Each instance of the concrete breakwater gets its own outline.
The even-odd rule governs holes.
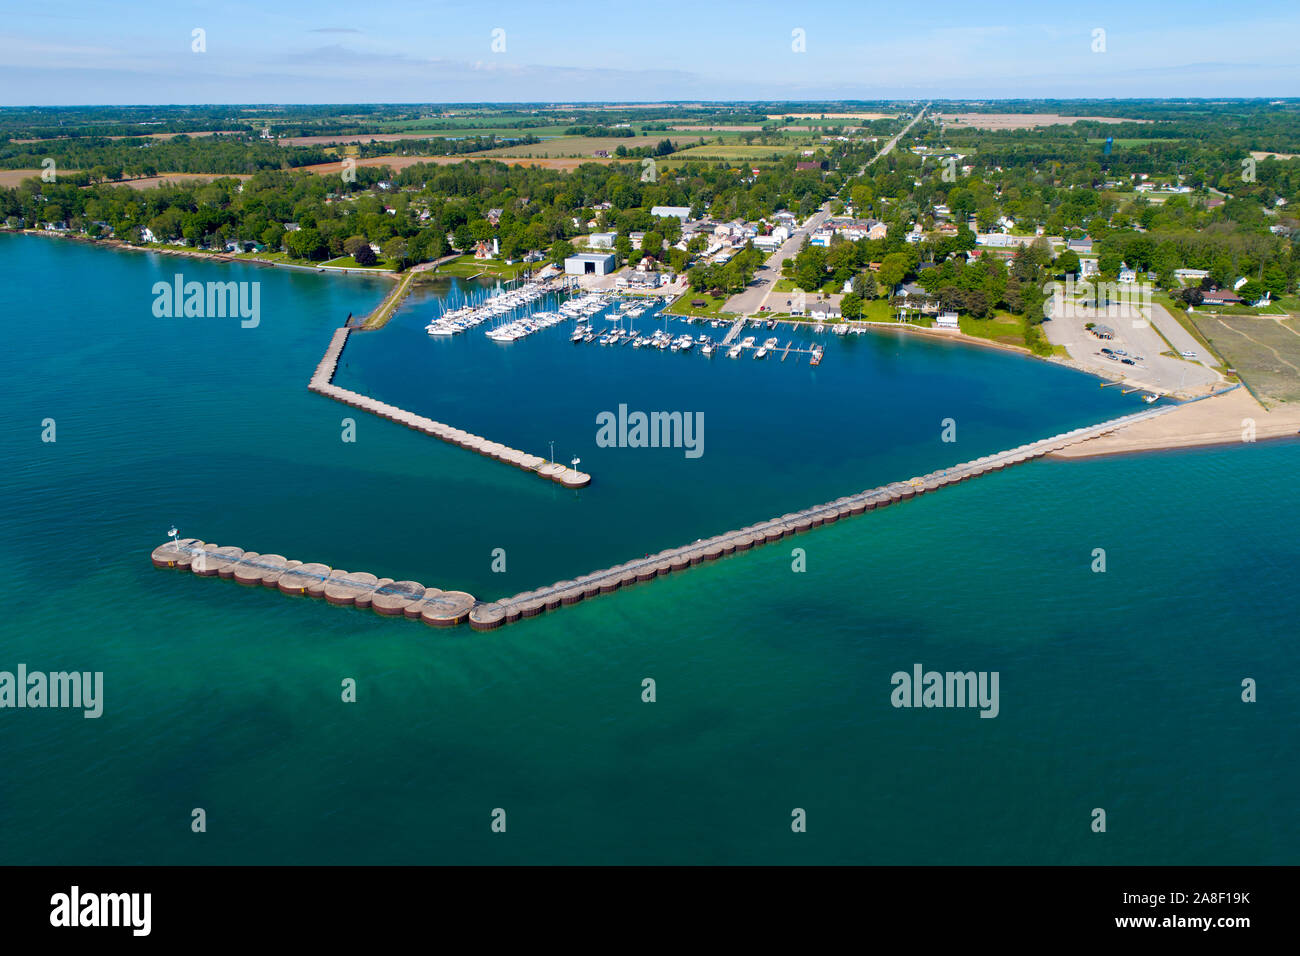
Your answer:
[[[645,581],[834,522],[1037,458],[1109,433],[1118,428],[1174,411],[1177,406],[1161,406],[1065,433],[905,481],[896,482],[690,544],[494,602],[479,602],[465,592],[426,588],[417,582],[377,578],[369,574],[338,571],[321,564],[292,563],[279,555],[261,555],[236,548],[220,548],[191,538],[168,542],[155,549],[151,557],[155,567],[191,570],[200,575],[233,578],[243,584],[276,587],[284,593],[323,597],[330,603],[374,608],[380,614],[423,620],[430,625],[455,625],[467,620],[475,630],[487,630]]]
[[[550,586],[475,607],[470,616],[471,627],[489,629],[549,610],[645,581],[811,529],[901,501],[1039,457],[1109,433],[1117,428],[1174,411],[1177,406],[1161,406],[1065,433],[904,481],[896,482],[700,541]]]
[[[309,383],[309,390],[345,404],[501,462],[533,473],[569,488],[579,488],[590,484],[591,475],[464,431],[332,384],[340,356],[352,329],[345,326],[336,330]]]
[[[151,560],[155,567],[189,571],[198,576],[232,579],[243,585],[273,588],[287,595],[320,598],[333,605],[370,608],[380,615],[418,619],[432,626],[455,626],[464,622],[477,602],[473,596],[463,591],[428,588],[418,582],[379,578],[367,572],[349,572],[318,563],[306,563],[275,554],[264,554],[188,538],[169,541],[153,550]]]

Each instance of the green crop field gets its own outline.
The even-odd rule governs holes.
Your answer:
[[[683,149],[673,154],[674,158],[685,161],[702,160],[738,161],[755,163],[773,162],[800,150],[799,145],[746,145],[737,143],[724,145],[710,144]]]
[[[489,155],[494,156],[558,158],[563,157],[580,157],[591,158],[597,150],[607,150],[612,158],[619,145],[632,149],[656,145],[665,138],[674,139],[674,134],[660,134],[656,136],[630,137],[605,137],[561,136],[536,144],[518,145],[491,151]]]

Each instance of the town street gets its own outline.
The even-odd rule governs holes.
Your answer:
[[[783,263],[796,255],[802,247],[805,238],[824,224],[830,215],[830,200],[821,206],[819,210],[794,231],[788,240],[779,247],[764,263],[746,289],[728,299],[722,311],[743,314],[753,314],[770,305],[769,301],[780,278]],[[928,104],[870,160],[856,174],[860,177],[872,164],[893,150],[902,137],[907,134],[924,115],[928,108]],[[785,300],[779,300],[780,309],[773,307],[771,311],[785,311]]]

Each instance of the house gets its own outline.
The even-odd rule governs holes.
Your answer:
[[[951,311],[944,311],[939,314],[935,321],[935,327],[942,329],[959,330],[959,320],[958,313]]]
[[[1122,284],[1134,284],[1137,280],[1137,275],[1135,270],[1127,267],[1122,267],[1119,273],[1118,282]]]
[[[821,228],[814,232],[811,236],[809,241],[812,245],[824,247],[829,247],[831,239],[834,235],[834,231],[828,228]]]
[[[610,158],[610,152],[606,149],[598,149],[593,152],[593,158],[599,158],[606,159]]]
[[[796,163],[795,167],[796,171],[820,171],[826,168],[827,164],[825,162],[807,161],[801,161]]]
[[[1099,273],[1099,264],[1097,259],[1091,258],[1080,258],[1080,278],[1086,278]]]
[[[1209,274],[1208,270],[1192,269],[1187,269],[1176,269],[1174,272],[1176,278],[1185,283],[1192,281],[1199,283],[1203,279],[1208,278]]]
[[[141,241],[148,243],[153,243],[159,241],[148,227],[143,227],[141,230]]]
[[[487,211],[486,217],[490,224],[494,226],[497,226],[504,211],[502,208],[492,208]]]
[[[1202,300],[1203,304],[1212,305],[1236,305],[1241,304],[1243,300],[1234,292],[1225,290],[1203,291]]]
[[[1107,340],[1113,339],[1115,334],[1114,329],[1104,324],[1096,324],[1089,330],[1095,336],[1100,339]]]
[[[564,259],[564,266],[566,275],[589,275],[604,276],[614,271],[615,265],[615,256],[611,253],[579,253]]]
[[[474,255],[475,259],[490,259],[493,255],[493,248],[488,245],[486,241],[481,240],[475,243],[474,250]]]
[[[1082,239],[1071,239],[1066,241],[1066,249],[1080,255],[1091,255],[1093,251],[1093,242],[1091,238],[1086,237]]]

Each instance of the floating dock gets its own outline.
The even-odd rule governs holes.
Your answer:
[[[189,539],[171,540],[152,551],[154,566],[189,571],[201,576],[227,578],[246,585],[272,587],[290,595],[322,597],[330,604],[370,607],[381,615],[422,620],[431,626],[454,626],[467,620],[475,630],[488,630],[641,582],[828,524],[1052,453],[1134,423],[1174,411],[1175,405],[1152,408],[1095,425],[1088,426],[949,468],[883,486],[626,563],[493,602],[480,602],[466,592],[427,588],[415,581],[396,581],[363,572],[340,571],[321,564],[290,561],[278,554],[260,554]]]
[[[336,330],[326,351],[315,371],[308,386],[311,391],[349,406],[389,420],[443,441],[538,475],[569,488],[581,488],[591,483],[590,475],[470,433],[332,384],[341,353],[353,328],[343,327]]]

